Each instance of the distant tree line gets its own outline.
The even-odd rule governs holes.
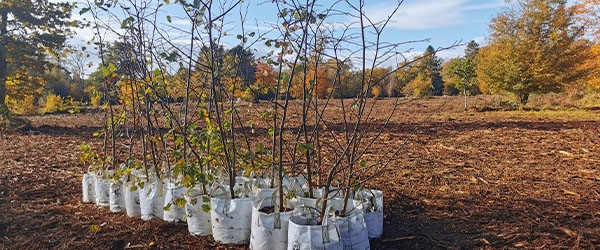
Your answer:
[[[484,47],[471,40],[466,46],[464,56],[443,61],[436,53],[436,49],[431,46],[413,60],[409,59],[393,67],[376,67],[363,72],[353,69],[351,61],[313,59],[307,69],[297,69],[304,77],[294,77],[290,94],[295,98],[301,97],[308,88],[311,95],[320,98],[350,98],[361,92],[361,78],[367,77],[367,82],[373,87],[368,96],[375,98],[406,96],[417,97],[451,95],[460,95],[467,96],[486,94],[512,95],[522,104],[527,104],[530,95],[565,91],[576,89],[587,93],[600,92],[600,39],[598,11],[599,0],[581,0],[569,6],[565,1],[526,0],[513,2],[511,7],[495,16],[490,23],[491,32]],[[226,48],[219,46],[217,56],[210,57],[205,53],[195,60],[196,67],[190,72],[185,66],[170,75],[160,75],[161,82],[150,89],[132,85],[132,78],[149,76],[131,75],[133,67],[144,67],[126,56],[134,47],[125,42],[117,41],[107,46],[106,62],[114,68],[108,76],[102,67],[85,77],[81,63],[85,49],[74,49],[65,46],[66,39],[71,35],[70,28],[80,24],[69,20],[73,6],[65,4],[40,4],[35,1],[11,1],[0,3],[0,100],[15,112],[28,113],[51,100],[61,106],[67,100],[100,105],[103,93],[111,93],[113,102],[127,104],[126,93],[136,92],[141,95],[150,90],[173,102],[187,97],[201,99],[207,92],[206,84],[211,77],[217,77],[235,96],[248,101],[270,100],[280,95],[275,88],[277,81],[288,81],[286,71],[279,75],[273,66],[278,62],[255,57],[251,50],[240,47]],[[211,58],[219,61],[218,76],[208,75]],[[49,27],[45,28],[26,18],[48,19]],[[18,30],[47,30],[29,35]],[[179,60],[176,54],[165,55],[173,61]],[[191,86],[190,94],[184,91],[187,84]],[[19,11],[25,11],[23,15],[11,15]],[[59,107],[45,107],[49,112]],[[24,10],[36,11],[41,17]],[[107,92],[103,90],[108,87],[113,90]]]

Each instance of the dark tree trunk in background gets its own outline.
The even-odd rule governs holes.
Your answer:
[[[6,41],[5,37],[7,34],[7,12],[0,12],[0,19],[1,17],[0,24],[0,106],[5,105],[6,90],[7,68],[7,56]]]

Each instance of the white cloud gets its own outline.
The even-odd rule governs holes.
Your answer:
[[[472,39],[474,41],[480,45],[481,46],[479,47],[484,46],[487,44],[487,38],[483,36],[478,36],[480,37],[476,37]]]
[[[388,25],[391,27],[403,30],[424,30],[448,27],[464,23],[464,9],[460,7],[467,3],[467,0],[447,0],[443,1],[433,0],[422,0],[411,2],[406,1],[395,14],[392,18],[392,22]],[[372,17],[379,18],[375,20],[381,20],[390,16],[391,12],[390,6],[394,4],[389,3],[380,3],[366,9],[366,15]]]
[[[430,30],[455,26],[467,23],[468,19],[466,12],[471,11],[499,8],[508,5],[502,0],[497,0],[486,2],[479,0],[446,0],[442,1],[434,0],[422,0],[418,1],[405,1],[391,19],[390,27],[402,30]],[[391,6],[395,6],[395,1],[384,1],[366,8],[366,15],[378,21],[383,20],[391,15]]]
[[[497,0],[492,2],[486,3],[480,3],[468,6],[466,6],[465,10],[471,11],[480,10],[500,8],[505,7],[510,5],[504,0]]]

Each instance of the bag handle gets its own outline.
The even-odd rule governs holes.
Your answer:
[[[230,202],[230,196],[226,195],[227,194],[227,190],[221,185],[216,182],[215,182],[211,188],[211,191],[209,195],[210,197],[214,197],[216,189],[217,190],[221,190],[222,194],[224,194],[226,198],[224,199],[216,199],[217,206],[215,208],[219,207],[219,203],[223,205],[223,207],[222,211],[217,211],[216,209],[212,209],[216,212],[220,214],[226,214],[225,211],[229,210]]]
[[[328,243],[332,240],[330,240],[329,229],[329,217],[331,212],[331,218],[333,222],[333,225],[332,225],[338,234],[339,237],[339,232],[337,232],[336,221],[335,211],[332,206],[327,206],[323,220],[322,225],[322,235],[323,243]]]
[[[372,189],[367,188],[363,188],[358,191],[355,196],[359,197],[358,198],[357,200],[360,200],[363,205],[363,211],[364,209],[366,213],[367,207],[364,206],[364,202],[365,200],[369,202],[373,208],[373,212],[379,210],[379,205],[378,207],[376,196]],[[365,199],[364,199],[366,195],[363,195],[364,192],[365,194],[365,190],[369,192],[370,194],[370,196]]]
[[[336,231],[339,237],[339,233],[335,225],[336,221],[335,210],[333,210],[332,206],[328,205],[326,208],[322,223],[321,224],[321,229],[322,239],[323,243],[329,243],[331,240],[329,232],[329,228],[332,226]],[[304,212],[307,214],[311,215],[310,218],[313,218],[313,212],[318,215],[321,214],[319,210],[313,207],[304,205],[300,205],[292,211],[292,216],[298,215],[299,212]],[[329,224],[330,218],[334,225]]]
[[[298,190],[302,191],[303,193],[303,189],[298,180],[296,177],[290,177],[294,179],[287,185],[285,185],[286,190],[287,188],[287,193],[293,193],[297,195],[296,192]]]
[[[216,189],[221,190],[222,194],[225,194],[226,196],[227,192],[226,189],[220,184],[216,182],[214,182],[210,189],[211,189],[210,193],[209,194],[210,197],[214,197]]]
[[[277,202],[277,197],[276,192],[279,190],[277,189],[276,188],[272,195],[264,197],[265,198],[260,199],[257,203],[255,207],[258,211],[262,206],[262,203],[266,200],[271,199],[274,209],[274,220],[275,218],[274,224],[274,228],[277,229],[281,229],[281,221],[280,210],[280,206]],[[257,220],[257,225],[261,225],[258,223],[261,221]],[[259,216],[258,214],[257,212],[257,216]]]

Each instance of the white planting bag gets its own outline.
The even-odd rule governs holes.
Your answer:
[[[384,218],[383,209],[383,193],[381,190],[367,189],[363,189],[357,192],[357,199],[362,201],[365,214],[366,221],[368,232],[369,238],[381,238],[383,231],[383,222]]]
[[[108,207],[109,205],[109,200],[110,192],[109,188],[110,184],[110,180],[100,173],[100,174],[96,175],[95,182],[95,191],[94,189],[95,197],[95,202],[97,206],[102,207]]]
[[[370,249],[370,245],[369,241],[368,232],[362,205],[360,201],[352,199],[348,199],[346,211],[344,217],[338,216],[335,217],[335,223],[340,235],[342,244],[344,250],[365,250]],[[343,203],[343,199],[334,198],[331,202],[332,208],[337,211],[341,211]]]
[[[268,189],[269,185],[268,181],[266,179],[259,177],[255,177],[252,184],[252,193],[255,194],[261,189]]]
[[[237,198],[232,200],[227,198],[219,198],[213,197],[211,200],[211,206],[212,228],[213,236],[216,241],[226,244],[234,244],[236,245],[249,243],[251,226],[252,198]]]
[[[96,178],[94,173],[89,172],[84,174],[82,178],[82,190],[83,202],[86,203],[95,203],[96,198],[95,195],[95,180]]]
[[[297,197],[292,199],[291,198],[290,202],[294,208],[295,207],[306,206],[311,207],[316,209],[320,209],[322,205],[323,200],[320,198],[319,198]]]
[[[289,186],[293,184],[297,185],[301,188],[306,187],[307,179],[301,176],[292,177],[284,176],[282,182],[283,185],[285,186]]]
[[[297,197],[307,196],[305,194],[308,190],[306,183],[307,183],[305,178],[301,177],[284,177],[282,183],[285,190],[287,194],[293,194]]]
[[[123,185],[125,204],[126,212],[127,216],[132,217],[142,216],[141,215],[140,201],[139,194],[139,190],[134,182],[127,182]]]
[[[251,224],[250,249],[257,250],[278,250],[287,248],[288,228],[289,221],[292,211],[282,212],[279,211],[279,206],[276,200],[278,196],[273,196],[264,198],[252,207],[252,219]],[[260,209],[273,206],[275,210],[271,213],[265,213],[260,211]]]
[[[317,220],[319,213],[316,209],[306,206],[302,206],[295,209],[291,215],[288,230],[288,241],[287,250],[310,250],[314,249],[333,250],[339,250],[343,249],[339,234],[334,222],[333,218],[330,217],[330,212],[328,207],[321,226],[317,224]],[[335,217],[334,213],[332,216]]]
[[[343,198],[344,194],[343,190],[340,189],[336,187],[330,187],[328,191],[328,198]],[[323,188],[316,188],[318,189],[314,189],[314,197],[319,198],[323,198],[323,194],[324,190]]]
[[[207,195],[202,195],[198,190],[192,189],[189,194],[185,195],[186,201],[185,207],[187,220],[188,230],[191,234],[199,236],[206,236],[212,234],[212,228],[210,208],[210,197]]]
[[[253,203],[254,203],[253,206],[257,206],[259,202],[260,202],[264,199],[269,197],[278,195],[278,189],[274,188],[256,188],[256,191],[254,192]]]
[[[142,220],[146,221],[156,217],[162,220],[164,212],[163,208],[165,196],[166,191],[162,181],[153,180],[151,181],[147,181],[140,190],[139,199],[140,197],[140,204],[141,216]]]
[[[187,191],[186,188],[181,185],[177,184],[173,182],[168,182],[164,201],[164,209],[163,220],[170,222],[182,222],[186,214],[184,201],[185,201],[184,195]]]
[[[122,212],[125,207],[125,201],[123,192],[122,187],[122,183],[113,181],[110,182],[109,191],[110,189],[109,198],[109,207],[111,212],[116,212],[114,213]]]

